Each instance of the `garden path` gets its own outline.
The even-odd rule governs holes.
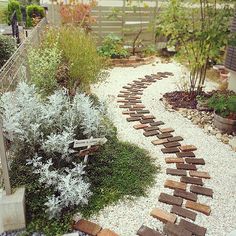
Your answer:
[[[236,154],[229,147],[220,142],[213,136],[209,136],[178,113],[166,111],[160,99],[163,93],[176,90],[176,82],[180,81],[182,73],[181,66],[176,63],[171,63],[165,64],[159,63],[154,66],[152,65],[141,66],[137,68],[115,68],[111,70],[109,79],[101,84],[94,87],[93,90],[99,97],[107,100],[110,116],[118,130],[118,135],[121,140],[132,142],[149,151],[155,160],[156,165],[161,165],[161,173],[157,174],[155,185],[148,190],[147,197],[138,198],[134,201],[121,201],[115,205],[106,207],[99,215],[91,218],[91,220],[98,223],[102,226],[113,230],[123,236],[134,236],[141,225],[145,225],[151,228],[162,230],[164,224],[150,216],[150,212],[155,208],[159,208],[168,212],[173,207],[157,200],[161,193],[173,194],[173,190],[168,189],[163,186],[166,179],[179,181],[180,177],[174,176],[166,175],[166,168],[174,168],[175,164],[166,164],[165,159],[160,146],[155,146],[150,142],[158,138],[144,136],[142,131],[133,129],[133,125],[140,124],[138,121],[130,123],[125,121],[127,117],[121,114],[121,110],[117,101],[122,99],[117,97],[122,87],[135,80],[142,78],[146,75],[156,74],[158,72],[171,72],[175,75],[153,83],[145,89],[141,98],[142,102],[151,113],[153,115],[166,124],[162,127],[172,127],[175,131],[174,135],[181,135],[184,140],[180,145],[193,144],[197,147],[196,156],[205,160],[206,165],[198,166],[198,170],[202,171],[206,171],[210,173],[211,179],[204,180],[204,186],[214,190],[214,195],[213,199],[203,196],[198,195],[198,202],[210,206],[212,213],[208,216],[198,212],[195,223],[206,228],[208,236],[222,236],[231,231],[236,223],[236,212],[232,209],[235,209],[236,205],[234,198],[236,191],[235,181],[236,173]],[[213,88],[214,84],[208,83],[208,88]]]

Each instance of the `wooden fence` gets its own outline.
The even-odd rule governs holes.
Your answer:
[[[107,4],[99,5],[92,9],[92,15],[96,20],[96,22],[92,24],[92,32],[98,40],[100,44],[105,36],[112,33],[120,36],[125,40],[126,44],[130,45],[140,30],[142,28],[142,32],[140,38],[143,44],[155,44],[155,31],[156,21],[159,11],[158,0],[146,0],[142,3],[138,3],[138,1],[132,3],[132,7],[128,5],[127,0],[112,0],[114,6],[107,6]],[[49,21],[54,25],[61,25],[60,10],[60,6],[56,5],[49,5],[49,10],[48,17]],[[159,38],[159,42],[166,41],[162,38]]]

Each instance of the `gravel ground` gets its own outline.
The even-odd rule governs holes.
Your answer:
[[[209,136],[196,126],[176,112],[172,112],[166,111],[159,99],[165,92],[169,92],[177,89],[176,82],[181,80],[181,76],[183,73],[182,67],[176,63],[163,64],[159,63],[155,65],[147,65],[134,68],[115,68],[110,71],[110,76],[107,81],[93,87],[93,91],[101,98],[106,99],[108,103],[110,116],[118,130],[118,135],[121,140],[128,141],[148,150],[155,159],[156,165],[161,165],[161,172],[156,175],[156,182],[154,186],[148,190],[148,196],[138,198],[133,201],[121,201],[115,205],[109,206],[102,210],[98,215],[91,217],[91,220],[98,223],[102,226],[113,230],[123,236],[134,236],[141,225],[143,224],[152,228],[162,230],[163,226],[161,222],[151,217],[150,212],[155,206],[168,211],[172,208],[166,204],[158,202],[158,197],[161,192],[172,193],[172,190],[164,189],[164,182],[167,178],[165,173],[166,165],[164,161],[164,154],[160,151],[160,147],[153,146],[150,141],[156,139],[153,137],[147,138],[143,136],[142,131],[134,130],[133,128],[134,122],[130,123],[126,122],[125,117],[121,114],[122,110],[118,108],[117,95],[123,86],[135,79],[158,72],[173,72],[175,76],[154,83],[144,90],[142,101],[145,105],[157,119],[165,122],[165,127],[171,127],[175,129],[175,135],[181,135],[184,139],[183,144],[194,144],[199,149],[195,152],[197,156],[205,159],[206,165],[198,170],[208,171],[212,178],[204,181],[206,186],[214,189],[214,199],[206,197],[199,196],[199,202],[210,205],[212,210],[211,216],[206,216],[200,213],[197,216],[196,223],[207,228],[207,236],[224,236],[236,227],[236,203],[235,199],[236,193],[236,153],[231,150],[228,146],[218,141],[215,136]],[[179,180],[179,177],[168,176],[168,179]],[[208,83],[208,88],[214,88],[214,84]]]

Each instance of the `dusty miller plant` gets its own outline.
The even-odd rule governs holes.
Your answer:
[[[93,101],[87,95],[78,93],[72,98],[69,97],[66,90],[61,90],[57,91],[46,99],[42,99],[34,85],[29,85],[21,81],[14,92],[8,92],[2,95],[0,102],[3,121],[3,130],[12,141],[13,151],[15,147],[24,148],[33,157],[28,160],[28,164],[32,164],[33,172],[39,175],[39,180],[43,185],[54,189],[54,196],[48,196],[48,202],[46,203],[50,217],[54,217],[59,215],[63,208],[86,203],[88,198],[91,194],[89,190],[89,184],[83,179],[84,171],[84,165],[78,164],[78,160],[70,146],[74,139],[88,138],[92,137],[104,137],[109,131],[106,119],[106,109],[104,103],[94,105]],[[19,158],[26,158],[22,156]]]

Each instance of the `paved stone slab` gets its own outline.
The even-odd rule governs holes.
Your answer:
[[[148,125],[142,124],[136,124],[138,125],[134,125],[133,128],[138,129],[146,129],[144,128],[148,127]]]
[[[148,127],[143,130],[148,131],[159,130],[159,127],[157,126],[150,126],[152,127]]]
[[[171,210],[171,213],[178,215],[182,217],[190,219],[194,221],[195,221],[197,215],[198,214],[194,212],[178,206],[174,205],[173,206]]]
[[[164,146],[167,148],[173,147],[177,147],[181,145],[179,142],[167,142],[169,143],[165,143]]]
[[[142,225],[138,231],[137,230],[137,235],[142,236],[164,236],[164,235],[146,226]]]
[[[140,114],[130,114],[130,117],[140,117],[141,119],[142,115]]]
[[[167,164],[176,163],[182,163],[183,164],[184,163],[184,159],[182,158],[168,157],[167,158],[166,156],[165,161]]]
[[[190,176],[195,177],[209,179],[211,178],[208,172],[198,171],[191,171],[189,172]]]
[[[96,235],[99,236],[119,236],[119,235],[115,233],[115,232],[108,229],[103,229]]]
[[[148,110],[141,110],[136,112],[139,114],[147,114],[151,112]]]
[[[153,122],[153,123],[149,125],[154,126],[164,125],[164,122],[160,121],[155,121],[157,122]]]
[[[117,100],[117,103],[126,103],[130,101],[127,100]]]
[[[164,139],[174,136],[170,133],[165,133],[157,135],[158,138],[160,139]]]
[[[152,115],[143,115],[142,118],[142,119],[146,120],[144,119],[154,119],[156,118]]]
[[[130,94],[130,92],[128,91],[120,91],[120,93],[126,94]]]
[[[192,152],[180,152],[176,154],[178,157],[195,157],[195,154]]]
[[[175,189],[174,192],[174,196],[179,197],[181,197],[185,199],[193,201],[197,201],[197,195],[193,193],[177,189]]]
[[[194,193],[207,196],[212,197],[213,197],[213,190],[209,188],[199,186],[193,185],[190,186],[190,190],[193,194]]]
[[[129,122],[140,121],[142,119],[138,117],[130,117],[125,119]]]
[[[169,235],[170,236],[192,236],[192,233],[184,228],[178,225],[170,223],[167,223],[164,227],[163,229],[165,234]]]
[[[208,206],[204,204],[199,203],[188,200],[185,205],[185,207],[191,209],[202,213],[209,216],[211,212],[211,208]]]
[[[177,169],[167,168],[166,170],[166,174],[180,176],[187,176],[187,171],[185,170],[181,170]]]
[[[176,166],[177,169],[192,170],[197,170],[196,166],[191,164],[185,164],[177,163]]]
[[[186,190],[187,184],[185,183],[180,182],[176,181],[170,180],[167,179],[165,182],[164,187],[172,189],[177,189]]]
[[[131,105],[120,105],[119,108],[131,108]]]
[[[205,236],[206,234],[207,229],[198,225],[195,224],[187,221],[183,219],[181,219],[179,225],[180,226],[193,233],[194,235],[199,236]]]
[[[86,220],[80,219],[82,220],[80,220],[72,227],[76,230],[78,230],[90,235],[95,236],[101,231],[102,227],[97,224],[94,223]]]
[[[155,218],[165,223],[169,222],[174,223],[176,222],[177,216],[175,215],[165,211],[158,208],[154,208],[151,212],[150,215]]]
[[[142,124],[146,124],[153,123],[155,121],[152,119],[148,119],[144,120],[141,120],[140,123]]]
[[[179,147],[182,152],[189,152],[197,150],[196,146],[192,145],[184,145],[180,147]]]
[[[123,111],[122,114],[125,115],[135,114],[135,111]]]
[[[181,141],[184,139],[180,136],[176,136],[174,137],[168,138],[169,143],[170,142]]]
[[[173,196],[165,193],[161,193],[158,199],[159,201],[167,204],[181,206],[183,202],[183,199],[182,198]]]
[[[185,159],[186,163],[190,164],[201,165],[205,165],[205,162],[203,158],[187,158]]]
[[[129,100],[128,99],[129,103],[135,104],[138,103],[142,103],[141,100]]]
[[[174,129],[170,128],[160,128],[160,132],[165,133],[175,132],[174,131]]]
[[[124,86],[121,88],[128,89],[132,89],[132,86]]]
[[[175,147],[171,147],[173,148],[163,148],[160,150],[164,153],[175,153],[179,152],[179,149]]]
[[[124,97],[124,98],[128,97],[128,95],[122,94],[118,94],[117,98],[118,97]]]
[[[198,178],[188,177],[184,176],[186,177],[181,177],[180,181],[185,183],[199,185],[203,186],[203,182],[202,179]]]
[[[140,108],[129,108],[130,111],[142,111],[144,109]]]
[[[145,132],[142,134],[146,137],[154,136],[160,133],[156,130],[152,131]]]
[[[166,139],[157,139],[159,140],[154,140],[151,142],[155,145],[160,145],[168,142],[168,140]]]

